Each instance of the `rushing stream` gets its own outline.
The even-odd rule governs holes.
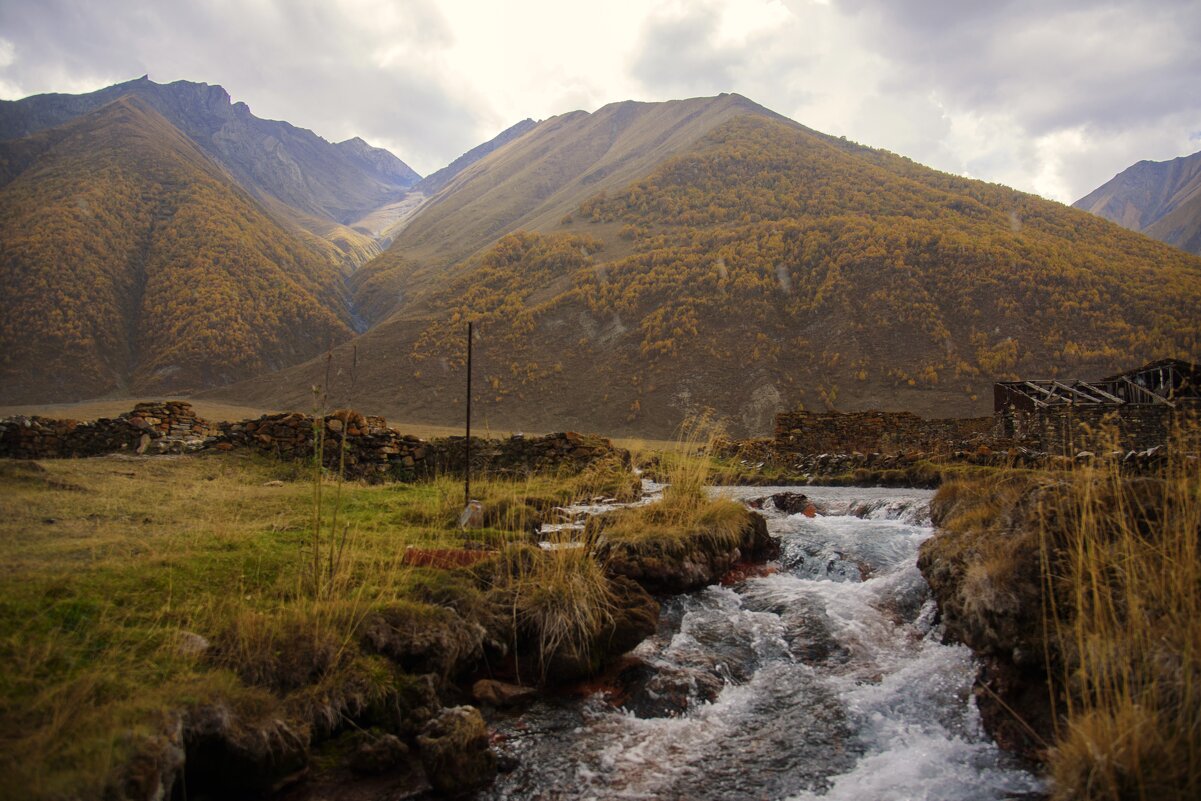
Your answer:
[[[925,582],[916,568],[917,547],[930,534],[927,491],[804,487],[823,513],[813,518],[765,510],[770,531],[782,540],[783,553],[776,572],[667,601],[657,634],[633,652],[642,661],[621,708],[600,692],[589,699],[545,699],[518,715],[497,721],[499,751],[515,767],[479,797],[491,799],[912,799],[1007,799],[1038,792],[1040,783],[983,737],[970,692],[975,665],[967,648],[941,644]],[[722,488],[721,492],[740,498],[764,497],[784,488]]]

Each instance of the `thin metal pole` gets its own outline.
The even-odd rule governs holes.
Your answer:
[[[471,409],[472,395],[471,391],[472,373],[472,340],[473,324],[469,320],[467,330],[467,382],[466,417],[465,465],[464,469],[465,485],[465,508],[470,505],[471,498],[470,489],[470,464],[471,442]]]

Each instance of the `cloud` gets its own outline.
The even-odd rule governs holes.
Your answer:
[[[720,11],[714,4],[699,3],[667,14],[659,14],[649,19],[643,32],[638,55],[632,66],[631,73],[645,84],[683,94],[716,94],[728,90],[734,83],[734,69],[745,61],[747,54],[739,47],[718,42]]]
[[[357,135],[391,150],[425,174],[521,119],[546,117],[626,99],[658,100],[735,91],[813,128],[901,153],[925,164],[1071,201],[1139,159],[1166,159],[1198,149],[1201,117],[1201,4],[1193,0],[658,0],[614,0],[602,5],[543,0],[512,0],[508,3],[441,3],[436,0],[201,0],[176,2],[13,0],[0,6],[0,97],[48,91],[84,92],[146,73],[159,82],[180,79],[219,83],[260,116],[287,120],[335,141]]]
[[[159,83],[182,79],[221,84],[260,117],[285,119],[335,141],[357,135],[377,144],[385,143],[422,172],[430,172],[479,142],[474,108],[483,105],[468,83],[457,82],[439,58],[454,36],[432,0],[403,0],[399,2],[272,2],[146,3],[118,0],[104,4],[48,0],[16,9],[6,4],[0,12],[0,28],[18,44],[0,79],[24,93],[49,91],[89,91],[146,73]]]
[[[837,7],[853,20],[863,48],[880,54],[890,65],[890,74],[880,83],[879,93],[894,97],[933,97],[951,123],[951,136],[943,143],[942,166],[991,180],[1006,181],[1066,201],[1074,200],[1138,159],[1166,159],[1188,151],[1188,133],[1201,119],[1201,51],[1194,45],[1201,37],[1201,6],[1191,0],[1158,0],[1146,2],[1003,0],[987,3],[961,3],[950,0],[842,0]],[[982,138],[965,132],[991,130],[991,153],[981,153]],[[908,155],[936,159],[929,147]]]

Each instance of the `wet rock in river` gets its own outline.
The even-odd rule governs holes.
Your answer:
[[[709,703],[715,700],[725,685],[721,677],[709,671],[681,666],[655,666],[640,661],[621,671],[617,678],[621,688],[620,705],[639,718],[679,717],[697,703]]]
[[[506,708],[520,705],[532,700],[538,694],[536,689],[490,679],[481,679],[472,685],[472,696],[477,702],[487,704],[499,708]]]
[[[598,554],[611,575],[629,577],[653,594],[672,594],[690,592],[718,582],[739,561],[762,561],[779,556],[779,542],[768,533],[764,516],[750,511],[738,544],[731,547],[716,538],[697,536],[685,541],[683,549],[677,544],[611,542],[602,546]]]

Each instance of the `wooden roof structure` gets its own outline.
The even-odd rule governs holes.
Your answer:
[[[1162,359],[1136,369],[1095,381],[1049,379],[999,382],[994,385],[994,410],[999,413],[1008,409],[1033,410],[1059,405],[1096,405],[1117,407],[1132,404],[1165,404],[1169,406],[1201,404],[1201,367],[1178,359]]]

